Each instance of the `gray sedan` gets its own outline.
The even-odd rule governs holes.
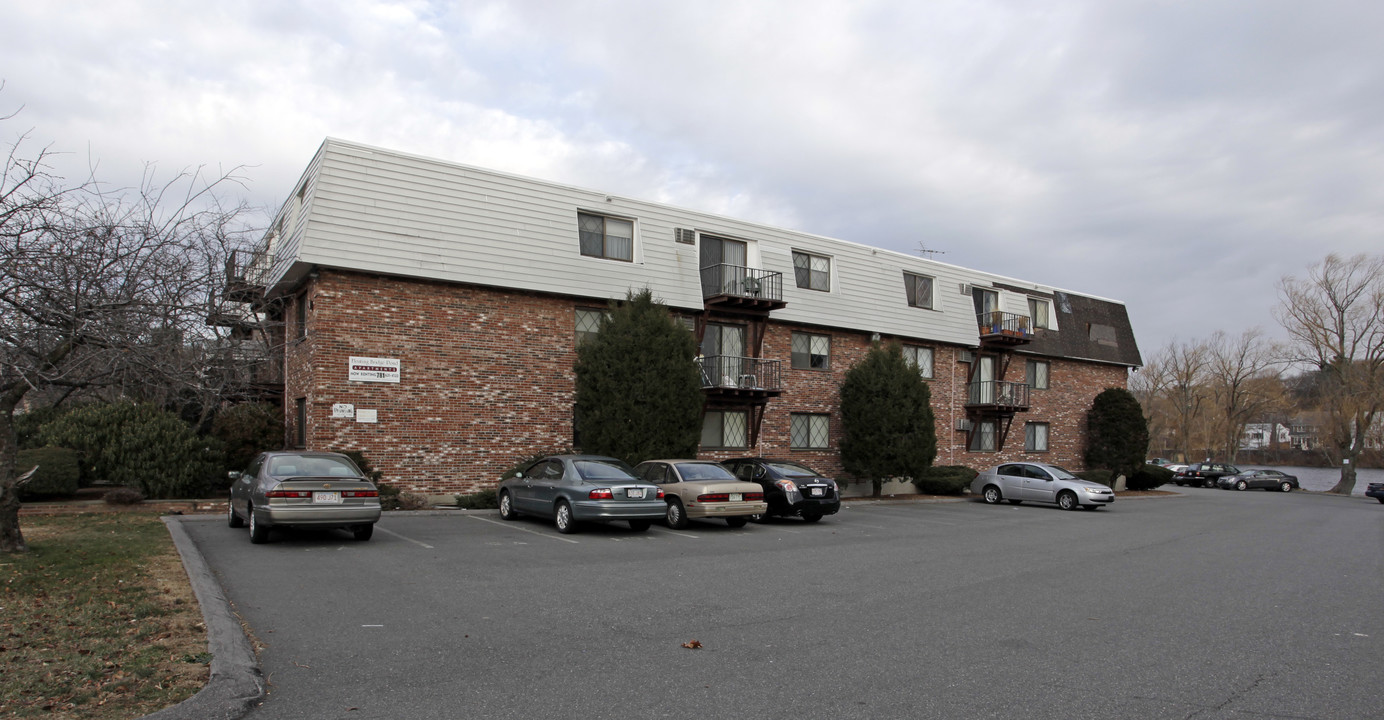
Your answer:
[[[543,458],[523,468],[514,476],[501,481],[497,493],[500,518],[514,521],[521,513],[554,519],[558,532],[575,533],[579,521],[600,521],[625,520],[634,531],[646,531],[654,520],[664,518],[666,507],[663,491],[656,485],[636,478],[628,464],[614,458],[586,455],[557,455]]]
[[[1042,463],[1019,462],[1003,464],[979,473],[970,486],[971,492],[981,496],[987,504],[995,504],[1004,500],[1014,504],[1029,501],[1056,503],[1060,508],[1071,510],[1079,508],[1094,509],[1108,505],[1114,501],[1114,493],[1109,487],[1079,478],[1061,467]]]
[[[232,483],[226,523],[234,529],[248,525],[251,543],[265,543],[272,528],[282,526],[308,526],[349,529],[359,541],[369,540],[381,513],[378,491],[347,456],[336,453],[308,452],[272,452],[259,454],[245,471],[228,473]]]

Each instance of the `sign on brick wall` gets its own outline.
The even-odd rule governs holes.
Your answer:
[[[391,358],[353,357],[349,357],[348,376],[348,381],[399,383],[400,379],[401,365],[400,360]]]

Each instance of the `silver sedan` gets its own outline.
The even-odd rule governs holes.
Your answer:
[[[666,508],[663,491],[657,486],[634,477],[632,468],[618,459],[588,455],[557,455],[539,459],[499,483],[497,498],[500,518],[513,521],[521,514],[552,518],[559,533],[573,533],[581,521],[627,521],[633,531],[646,531],[653,520],[663,518]]]
[[[1055,503],[1063,509],[1072,510],[1079,508],[1096,509],[1110,504],[1116,499],[1110,487],[1079,478],[1061,467],[1043,463],[1017,462],[1003,464],[981,472],[973,481],[970,487],[972,493],[981,496],[989,505],[1005,501],[1016,504],[1026,501]]]
[[[282,526],[305,526],[346,528],[351,531],[357,541],[369,540],[381,513],[378,491],[347,456],[336,453],[314,452],[270,452],[259,455],[244,472],[229,472],[232,482],[227,518],[228,525],[234,529],[248,525],[251,543],[265,543],[272,528]]]

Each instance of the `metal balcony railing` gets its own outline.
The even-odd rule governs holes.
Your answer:
[[[1030,316],[997,311],[992,311],[978,314],[977,319],[980,337],[984,339],[1005,339],[1018,342],[1027,342],[1032,336]]]
[[[713,389],[744,390],[770,392],[778,392],[782,390],[780,371],[780,361],[746,357],[717,355],[701,357],[698,361],[701,371],[702,389]]]
[[[979,381],[969,383],[968,387],[969,391],[967,403],[967,407],[987,407],[1002,410],[1026,410],[1030,403],[1030,386],[1024,383],[1000,381]]]
[[[781,302],[783,298],[782,273],[722,263],[701,268],[701,279],[704,298],[727,296],[752,300],[774,302]]]
[[[262,249],[253,251],[233,250],[226,259],[226,296],[231,299],[243,300],[255,298],[262,294],[276,258]]]

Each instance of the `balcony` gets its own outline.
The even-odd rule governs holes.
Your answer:
[[[1030,387],[1024,383],[997,381],[977,381],[968,384],[969,393],[966,405],[967,409],[979,409],[1004,414],[1028,411],[1030,403]]]
[[[705,356],[698,360],[701,372],[701,386],[709,395],[723,399],[743,399],[748,400],[765,399],[779,395],[782,391],[780,361],[736,356]]]
[[[231,252],[226,261],[226,282],[224,296],[227,300],[239,302],[255,302],[263,298],[264,289],[264,277],[269,267],[268,258],[264,252],[252,252],[241,250],[236,250]]]
[[[1015,346],[1029,343],[1032,339],[1031,323],[1029,316],[996,311],[977,314],[980,340],[982,344]]]
[[[714,307],[724,309],[764,312],[784,308],[782,273],[728,264],[719,264],[701,268],[701,281],[704,301],[708,308]]]

